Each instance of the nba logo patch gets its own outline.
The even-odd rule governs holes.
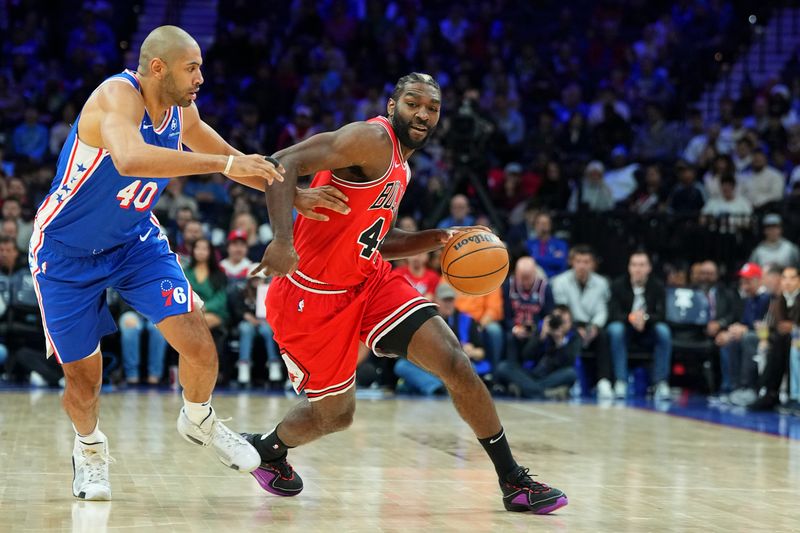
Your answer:
[[[299,310],[297,311],[302,313],[304,309],[304,299],[301,299],[298,303],[298,307],[296,308]]]
[[[171,124],[171,128],[173,131],[177,129],[177,119],[175,118],[173,118]]]

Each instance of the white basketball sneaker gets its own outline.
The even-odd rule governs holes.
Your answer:
[[[213,408],[209,407],[210,413],[199,425],[192,423],[182,407],[177,422],[177,430],[185,440],[193,444],[211,448],[223,464],[232,469],[248,473],[257,469],[261,463],[260,456],[254,447],[238,434],[226,427],[217,417]]]
[[[100,433],[103,437],[103,441],[87,444],[82,444],[76,435],[73,451],[72,461],[74,474],[73,483],[73,495],[77,498],[95,501],[106,501],[111,500],[111,489],[109,479],[109,463],[114,460],[108,455],[108,442],[104,435]]]

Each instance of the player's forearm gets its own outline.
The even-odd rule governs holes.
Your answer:
[[[387,260],[392,260],[406,258],[422,253],[433,251],[442,247],[448,236],[447,231],[442,229],[434,229],[417,232],[407,232],[396,228],[392,228],[387,235],[380,248],[380,252],[383,258]]]
[[[283,161],[278,155],[274,156],[283,164],[286,170],[283,182],[274,182],[265,192],[270,224],[275,240],[293,242],[293,220],[292,213],[297,187],[297,166],[290,160]]]
[[[121,175],[128,176],[162,178],[167,178],[221,172],[225,169],[227,162],[227,157],[223,155],[188,152],[180,151],[143,144],[138,146],[123,154],[110,153],[115,166]]]

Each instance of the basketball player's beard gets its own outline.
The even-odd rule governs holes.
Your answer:
[[[429,127],[426,135],[421,141],[414,141],[409,134],[411,123],[401,119],[397,113],[394,113],[391,118],[391,123],[400,143],[408,148],[415,150],[423,147],[427,143],[435,129],[435,127]]]
[[[168,96],[174,103],[173,105],[177,105],[181,107],[189,107],[193,103],[191,99],[187,98],[188,91],[181,92],[178,88],[174,78],[170,72],[164,78],[165,91]]]

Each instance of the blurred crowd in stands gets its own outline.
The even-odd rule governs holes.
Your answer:
[[[594,392],[603,399],[650,392],[660,401],[671,398],[670,384],[722,394],[721,400],[761,408],[798,409],[798,296],[800,172],[800,52],[764,86],[743,86],[740,99],[722,98],[708,115],[693,105],[703,88],[750,38],[753,14],[767,21],[770,9],[726,0],[477,1],[363,0],[296,0],[269,6],[250,0],[221,1],[215,42],[204,54],[204,83],[197,101],[203,119],[243,152],[269,154],[315,134],[384,113],[389,92],[398,78],[412,70],[428,72],[442,85],[443,119],[431,142],[411,158],[412,178],[397,224],[405,229],[481,224],[492,226],[510,248],[515,268],[502,288],[483,298],[464,297],[439,282],[438,254],[425,254],[397,264],[419,291],[433,299],[493,391],[524,397],[563,397]],[[0,174],[3,341],[0,356],[17,366],[8,379],[48,376],[53,369],[29,363],[38,347],[17,332],[35,337],[36,307],[26,280],[26,253],[35,209],[48,191],[58,153],[87,96],[106,76],[138,64],[130,43],[136,24],[130,3],[109,1],[49,3],[35,0],[0,4]],[[235,386],[282,385],[285,374],[261,304],[269,283],[246,276],[272,237],[263,196],[216,175],[173,179],[155,209],[175,250],[181,254],[193,286],[206,303],[206,316],[221,353],[221,380]],[[106,343],[109,380],[156,384],[170,381],[175,358],[156,329],[111,293],[121,332]],[[361,385],[435,394],[443,390],[440,381],[407,362],[369,357],[359,370]]]

